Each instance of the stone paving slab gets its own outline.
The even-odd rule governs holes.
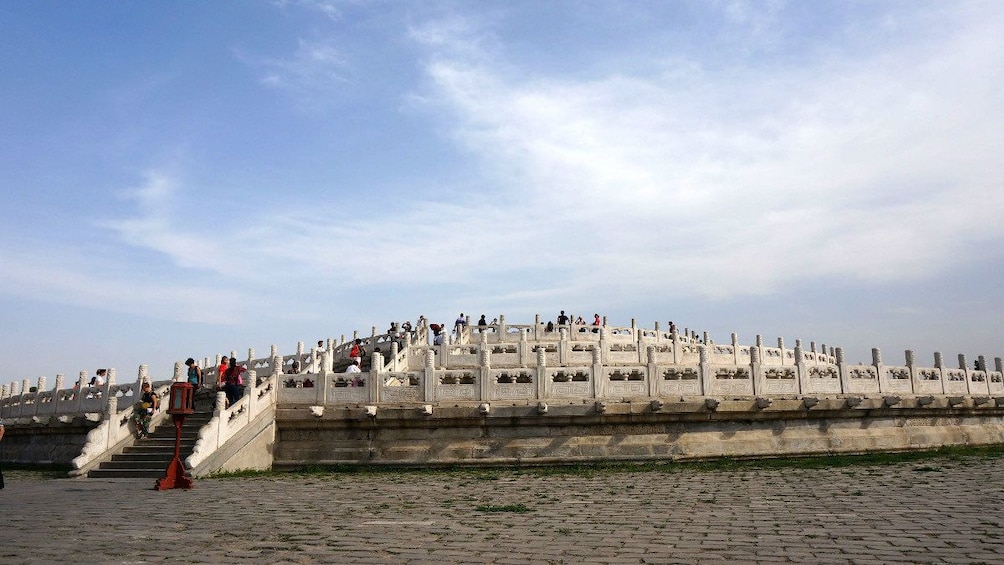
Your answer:
[[[7,489],[0,491],[4,527],[0,528],[0,564],[89,563],[122,565],[172,563],[304,564],[329,563],[420,564],[461,563],[601,563],[628,564],[719,563],[1004,563],[1004,458],[964,458],[818,469],[768,468],[710,471],[681,467],[632,471],[608,470],[562,474],[507,470],[377,473],[284,474],[247,478],[198,479],[193,490],[155,491],[150,479],[51,479],[38,472],[6,471]]]

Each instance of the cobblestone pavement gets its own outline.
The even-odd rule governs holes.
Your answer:
[[[154,491],[153,480],[111,479],[50,479],[41,473],[6,471],[7,488],[1,492],[0,563],[252,563],[791,563],[1004,563],[1004,458],[966,458],[824,468],[749,468],[708,471],[685,466],[629,471],[607,470],[550,474],[536,471],[494,470],[381,473],[281,474],[248,478],[199,479],[192,490]]]

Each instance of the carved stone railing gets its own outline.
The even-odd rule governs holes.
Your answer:
[[[248,426],[264,413],[275,408],[276,400],[276,384],[281,374],[277,369],[267,377],[259,380],[255,369],[245,372],[245,387],[243,396],[231,406],[225,406],[227,396],[222,392],[217,393],[213,418],[201,428],[192,453],[185,461],[186,468],[194,469]],[[276,354],[267,365],[276,369],[281,366],[280,357]]]
[[[327,405],[331,404],[428,403],[451,401],[561,401],[708,396],[745,398],[808,395],[967,396],[993,399],[1004,397],[1004,369],[998,357],[992,370],[981,356],[972,369],[960,354],[958,368],[947,368],[940,353],[935,353],[933,367],[918,366],[912,352],[907,351],[905,365],[886,365],[876,348],[870,364],[846,364],[841,349],[812,344],[806,349],[798,339],[790,350],[779,337],[776,347],[766,345],[759,335],[753,345],[740,344],[735,334],[724,344],[715,344],[707,333],[639,328],[634,322],[626,327],[581,325],[555,326],[551,332],[538,319],[532,324],[508,324],[502,315],[498,323],[482,327],[466,325],[459,338],[442,345],[429,345],[427,324],[410,333],[377,334],[375,328],[370,336],[328,341],[323,348],[305,352],[302,341],[294,354],[281,355],[273,345],[269,357],[257,358],[253,349],[238,363],[250,372],[267,375],[267,394],[255,387],[256,395],[268,394],[280,403]],[[111,439],[120,438],[141,380],[125,385],[115,385],[113,370],[106,386],[94,388],[86,386],[86,372],[72,389],[63,389],[60,375],[55,389],[46,391],[43,378],[32,391],[26,382],[4,388],[0,397],[0,414],[10,425],[78,417],[119,422],[116,433],[95,431]],[[335,373],[331,369],[346,358],[354,340],[361,339],[371,358],[372,371],[354,375]],[[226,410],[228,425],[218,424],[210,443],[227,440],[230,427],[256,404],[245,400]],[[206,385],[216,383],[216,362],[204,359]],[[116,409],[108,410],[113,397]]]

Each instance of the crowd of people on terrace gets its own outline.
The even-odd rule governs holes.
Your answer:
[[[414,326],[409,319],[403,322],[390,322],[386,335],[403,342],[406,338],[417,339],[418,330],[427,324],[432,336],[432,345],[443,345],[451,335],[455,339],[461,336],[470,323],[468,316],[461,312],[454,321],[452,330],[444,323],[428,323],[428,319],[423,315],[419,315]],[[571,315],[562,309],[554,319],[541,324],[545,333],[557,332],[561,328],[571,329],[577,327],[579,332],[599,332],[601,326],[605,323],[600,314],[594,313],[590,323],[582,316]],[[323,356],[327,349],[324,340],[318,340],[315,349],[302,365],[296,358],[283,367],[283,372],[288,375],[306,375],[320,373]],[[367,352],[363,340],[357,338],[352,341],[348,352],[348,363],[335,371],[350,374],[363,373],[363,359]],[[314,381],[309,378],[299,380],[290,376],[283,381],[283,386],[289,388],[311,388],[315,386]],[[481,314],[473,328],[479,332],[484,332],[500,323],[497,316],[489,322],[485,314]],[[340,377],[335,386],[364,386],[362,380],[356,376],[351,377]],[[218,375],[225,375],[227,358],[225,357],[218,371]],[[677,330],[675,324],[669,321],[670,332]],[[232,401],[228,393],[228,402],[234,402],[240,398],[239,392]]]

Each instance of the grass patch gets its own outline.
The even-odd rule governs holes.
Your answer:
[[[627,472],[709,472],[764,469],[809,469],[846,468],[899,464],[913,462],[960,461],[972,458],[1004,458],[1004,444],[986,446],[948,446],[932,450],[885,453],[845,454],[774,458],[726,458],[696,461],[646,461],[642,462],[602,461],[566,465],[528,466],[507,465],[486,467],[477,467],[462,465],[412,466],[390,465],[361,466],[347,465],[316,465],[271,471],[240,471],[215,474],[211,477],[222,479],[267,476],[316,476],[346,474],[355,475],[439,475],[444,474],[455,475],[460,481],[458,485],[481,481],[498,481],[502,473],[539,477],[560,476],[577,476],[588,478],[600,474]],[[930,472],[943,470],[931,465],[916,467],[917,472]],[[854,470],[846,470],[844,474],[852,474]]]

